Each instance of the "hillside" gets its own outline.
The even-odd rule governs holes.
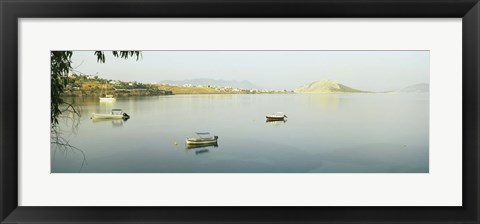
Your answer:
[[[173,93],[167,90],[158,88],[156,85],[148,84],[144,84],[139,82],[133,81],[128,82],[117,80],[109,80],[100,78],[97,76],[88,75],[83,75],[71,74],[66,78],[67,84],[65,90],[62,94],[62,96],[102,96],[106,95],[125,96],[139,96],[162,95],[170,95]]]
[[[408,86],[400,90],[399,91],[399,92],[406,93],[428,93],[429,91],[429,84],[423,83],[419,83],[414,85]]]
[[[366,91],[364,91],[356,89],[350,87],[339,83],[334,80],[320,80],[305,85],[298,88],[293,91],[296,93],[369,93]]]
[[[105,95],[124,96],[140,96],[161,95],[184,94],[277,94],[292,93],[285,90],[248,89],[228,86],[198,85],[186,84],[182,85],[158,83],[145,84],[135,81],[108,80],[97,77],[99,76],[70,74],[67,78],[67,84],[64,92],[61,96],[101,96]]]

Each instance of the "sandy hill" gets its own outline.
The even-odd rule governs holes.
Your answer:
[[[320,80],[305,85],[298,88],[294,90],[294,92],[299,93],[367,93],[367,91],[358,90],[339,83],[334,80]]]

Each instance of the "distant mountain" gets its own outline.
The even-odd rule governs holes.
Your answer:
[[[222,80],[203,78],[199,78],[199,79],[177,80],[164,80],[159,82],[162,83],[168,84],[183,85],[187,84],[196,85],[209,85],[214,86],[231,87],[247,89],[260,89],[259,87],[248,81],[244,80],[245,81],[227,80]]]
[[[429,84],[423,83],[419,83],[414,85],[408,86],[400,90],[399,91],[399,92],[406,93],[428,93],[429,91]]]
[[[299,93],[367,93],[367,91],[358,90],[339,83],[334,80],[320,80],[305,85],[300,87],[295,90],[294,91],[294,92]]]

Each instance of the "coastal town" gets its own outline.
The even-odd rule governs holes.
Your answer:
[[[226,86],[204,85],[180,84],[170,84],[158,82],[148,83],[143,83],[135,81],[129,81],[115,80],[102,78],[96,75],[84,75],[71,73],[67,77],[67,81],[66,90],[62,96],[96,96],[105,95],[128,96],[170,95],[181,94],[273,94],[292,93],[292,91],[283,90],[249,89]]]

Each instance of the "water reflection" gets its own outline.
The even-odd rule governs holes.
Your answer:
[[[279,121],[266,120],[266,122],[265,123],[272,126],[281,126],[286,125],[284,124],[288,121],[286,120],[277,120]]]
[[[112,126],[115,127],[122,127],[123,125],[128,119],[123,119],[119,120],[113,120],[112,122]]]
[[[70,98],[82,107],[82,119],[77,133],[64,133],[72,145],[84,150],[89,162],[82,170],[78,170],[84,160],[80,154],[71,153],[67,156],[54,156],[55,148],[51,148],[52,152],[52,173],[86,172],[93,173],[116,173],[120,172],[139,173],[216,173],[223,172],[232,173],[313,172],[320,173],[385,172],[389,173],[400,172],[428,172],[429,95],[386,94],[288,94],[284,95],[212,95],[141,97],[122,97],[111,103],[100,103],[96,97]],[[218,144],[208,145],[184,145],[180,140],[195,130],[211,130],[220,135],[222,139],[220,150]],[[89,120],[91,113],[108,112],[115,108],[121,108],[133,118],[127,122],[122,120]],[[265,122],[265,111],[285,111],[291,120],[279,121]],[[60,124],[63,129],[68,131],[71,126],[67,119]]]
[[[309,105],[317,106],[323,109],[328,110],[336,110],[338,106],[339,102],[339,96],[336,94],[309,94],[306,98],[307,102],[308,100]]]
[[[209,151],[209,150],[205,148],[203,149],[199,149],[195,150],[195,154],[197,155],[205,153],[208,153]]]
[[[216,143],[211,143],[213,144],[194,145],[190,145],[186,144],[185,148],[187,152],[190,151],[194,151],[195,155],[199,155],[208,153],[209,151],[210,153],[210,149],[217,148],[218,148],[218,144]]]
[[[102,123],[106,124],[107,123],[111,123],[112,125],[112,127],[123,127],[123,126],[127,121],[128,119],[126,118],[124,119],[90,119],[94,124],[97,123]]]
[[[214,148],[218,147],[218,144],[217,143],[212,143],[208,144],[196,145],[187,144],[185,145],[185,149],[193,149],[200,148],[213,147],[211,148],[216,147]]]

